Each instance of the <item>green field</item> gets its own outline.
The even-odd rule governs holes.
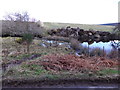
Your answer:
[[[64,27],[64,28],[68,26],[74,27],[78,27],[82,29],[87,30],[91,29],[97,31],[107,31],[111,32],[115,26],[111,26],[99,25],[95,24],[97,25],[93,24],[82,24],[68,23],[58,23],[48,22],[44,22],[44,27],[47,29],[55,29]]]

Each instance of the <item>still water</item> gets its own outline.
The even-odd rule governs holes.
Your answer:
[[[82,43],[82,46],[84,46],[88,47],[88,44],[90,49],[91,47],[91,49],[94,48],[98,48],[103,49],[104,47],[105,51],[107,51],[108,52],[114,48],[111,46],[111,41],[109,42],[97,42],[99,43],[94,42],[93,44],[89,45],[87,42]]]
[[[88,44],[90,49],[91,47],[91,49],[94,48],[98,48],[103,49],[103,47],[105,51],[108,52],[112,50],[113,48],[112,44],[113,42],[113,41],[108,41],[110,42],[95,42],[91,44],[90,45],[86,42],[82,43],[82,46],[84,46],[88,47]],[[116,40],[117,41],[114,41],[116,43],[120,42]]]
[[[80,43],[80,45],[82,45],[84,47],[88,47],[88,45],[90,49],[97,48],[103,49],[103,47],[106,52],[110,52],[113,48],[112,44],[114,42],[112,41],[108,41],[110,42],[95,42],[89,45],[87,42]],[[58,42],[60,43],[56,43],[60,45],[67,44],[68,44],[68,47],[70,47],[70,44],[69,44],[65,42]],[[44,40],[45,42],[50,43],[54,43],[54,41]],[[42,45],[43,46],[45,47],[46,46],[43,42]],[[120,42],[120,41],[116,41],[118,40],[114,41],[116,43]]]

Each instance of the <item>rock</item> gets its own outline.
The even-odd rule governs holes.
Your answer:
[[[102,42],[108,42],[110,40],[108,36],[105,36],[101,37]]]
[[[7,55],[10,56],[16,56],[20,54],[20,52],[12,51],[14,52],[11,52]]]
[[[99,42],[101,38],[99,34],[95,34],[97,35],[94,35],[94,41],[95,41]]]
[[[50,35],[53,35],[57,33],[57,30],[51,29],[53,30],[48,31],[49,36]]]
[[[3,48],[2,53],[7,53],[8,51],[8,49],[4,49]]]
[[[65,27],[68,28],[72,28],[69,26]]]
[[[94,35],[90,32],[87,34],[90,36]]]
[[[54,35],[66,37],[74,37],[78,39],[79,41],[84,42],[82,41],[87,42],[88,42],[90,38],[91,39],[95,41],[103,41],[101,40],[105,41],[114,40],[119,40],[120,39],[120,35],[112,34],[108,32],[96,31],[94,31],[90,30],[92,31],[88,30],[90,31],[86,31],[83,29],[78,28],[80,27],[74,28],[73,28],[69,26],[68,27],[55,30],[50,30],[52,31],[48,33],[51,35]]]
[[[79,37],[80,36],[84,34],[84,30],[82,29],[81,28],[78,32]]]
[[[97,37],[97,39],[101,37],[99,36],[101,35],[98,34],[94,35],[95,40]]]

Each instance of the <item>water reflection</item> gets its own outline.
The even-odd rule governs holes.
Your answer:
[[[108,52],[109,52],[113,49],[117,47],[118,49],[117,43],[119,43],[120,45],[120,41],[115,40],[117,41],[102,42],[91,42],[93,43],[84,42],[79,44],[85,47],[88,47],[89,45],[89,49],[98,48],[103,49],[103,47],[105,51]],[[70,48],[70,47],[69,43],[65,42],[57,42],[59,41],[55,42],[57,41],[47,40],[43,40],[43,41],[48,43],[49,44],[56,44],[61,45],[65,44],[66,46]],[[43,43],[41,43],[42,46],[47,47],[47,44]]]
[[[111,44],[111,46],[115,49],[120,49],[120,41],[112,41]]]
[[[82,43],[82,46],[84,46],[88,47],[88,44],[90,49],[91,47],[91,49],[94,48],[98,48],[103,49],[103,47],[105,51],[108,52],[112,50],[112,49],[116,49],[116,51],[119,47],[120,49],[120,41],[116,40],[115,41],[103,42],[95,42],[91,44],[89,46],[89,43],[87,42]]]
[[[111,41],[109,42],[95,42],[91,44],[90,45],[86,42],[82,43],[82,46],[84,46],[88,47],[88,44],[90,49],[91,47],[91,49],[94,48],[98,48],[103,49],[104,47],[104,50],[108,52],[114,48],[111,46]]]

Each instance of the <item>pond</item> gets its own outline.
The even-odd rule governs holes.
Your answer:
[[[116,40],[115,41],[103,42],[95,42],[91,44],[88,44],[88,42],[84,42],[79,44],[82,45],[84,47],[88,47],[89,45],[89,49],[98,48],[100,49],[104,49],[107,53],[111,51],[113,49],[114,49],[116,48],[112,46],[112,43],[116,43],[120,42],[120,41]],[[70,44],[66,42],[57,42],[58,45],[61,45],[66,44],[68,48],[69,47],[70,49]],[[49,40],[42,40],[50,44],[50,43],[54,44],[53,43],[55,44],[55,41]],[[46,47],[46,44],[42,43],[40,44],[45,47]],[[117,46],[116,45],[116,47],[117,47]]]
[[[94,48],[98,48],[103,49],[103,47],[106,52],[110,52],[113,48],[112,43],[114,42],[112,41],[108,41],[110,42],[95,42],[91,44],[90,45],[86,42],[82,43],[82,46],[84,46],[88,47],[88,44],[90,49],[91,47],[91,49]],[[114,41],[116,43],[118,43],[118,41]]]

